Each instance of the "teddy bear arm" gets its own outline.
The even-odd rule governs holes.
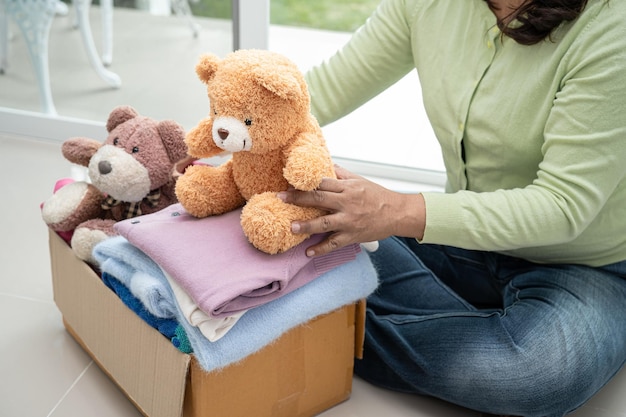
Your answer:
[[[300,190],[309,191],[318,187],[324,177],[335,177],[331,156],[328,150],[322,141],[314,134],[304,134],[299,141],[294,142],[294,146],[289,148],[283,173],[284,176],[291,185]]]
[[[213,123],[210,118],[204,119],[186,135],[185,142],[187,146],[189,155],[198,158],[207,158],[218,155],[224,151],[216,146],[212,138],[212,129]]]
[[[49,198],[44,203],[42,209],[42,217],[45,223],[51,228],[56,231],[73,231],[81,222],[100,217],[104,214],[101,205],[103,197],[99,190],[92,185],[85,182],[73,182],[59,189]]]
[[[243,205],[245,201],[238,188],[233,176],[232,159],[217,167],[200,165],[191,167],[177,180],[175,190],[178,200],[188,213],[199,218],[225,213]]]

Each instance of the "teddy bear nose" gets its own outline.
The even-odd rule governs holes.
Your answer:
[[[228,135],[229,137],[229,132],[228,130],[223,128],[219,128],[217,132],[218,132],[219,137],[223,140],[227,139]]]
[[[112,171],[112,167],[110,163],[107,161],[100,161],[98,164],[98,168],[100,173],[104,175],[105,175],[111,172]]]

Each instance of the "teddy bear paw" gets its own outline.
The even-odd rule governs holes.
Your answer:
[[[241,223],[244,233],[250,242],[258,249],[269,254],[275,254],[287,251],[307,239],[310,235],[304,234],[294,234],[291,229],[291,222],[297,219],[304,220],[313,218],[319,215],[319,210],[312,208],[305,208],[285,203],[276,197],[275,193],[267,192],[252,197],[244,207],[241,214]]]
[[[94,219],[81,224],[74,231],[71,241],[71,247],[77,257],[82,260],[93,265],[97,265],[98,264],[93,255],[93,250],[96,245],[108,238],[117,235],[113,230],[113,224],[116,222],[112,220]]]
[[[309,235],[294,235],[289,228],[284,227],[280,228],[273,224],[269,224],[261,222],[256,222],[257,224],[253,226],[253,232],[246,233],[246,236],[252,245],[259,250],[272,255],[284,252],[296,246],[307,238]]]
[[[101,212],[100,202],[103,196],[91,185],[82,181],[77,181],[67,184],[60,188],[49,198],[42,204],[41,214],[45,223],[54,230],[61,231],[68,231],[72,230],[79,224],[87,219],[95,217]]]

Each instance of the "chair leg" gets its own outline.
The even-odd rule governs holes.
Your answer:
[[[117,74],[105,68],[101,60],[98,56],[95,44],[93,38],[89,18],[89,9],[91,4],[91,0],[74,0],[77,13],[78,21],[81,34],[90,63],[100,77],[108,84],[113,87],[118,88],[121,86],[121,79]]]
[[[5,10],[4,3],[0,1],[0,75],[4,74],[8,64],[8,41],[9,33],[8,18]]]
[[[185,19],[190,27],[192,34],[194,38],[198,37],[200,26],[194,19],[188,0],[171,0],[172,8],[177,16]]]
[[[109,66],[112,62],[113,52],[113,0],[101,0],[100,2],[102,26],[102,61],[105,66]]]
[[[102,32],[102,51],[101,58],[104,66],[110,66],[112,62],[112,55],[113,43],[112,39],[113,11],[113,0],[100,0]],[[72,26],[75,30],[79,28],[79,20],[78,16],[79,12],[79,5],[77,5],[77,0],[72,0],[72,4],[74,5],[75,12],[72,18]]]
[[[52,97],[50,85],[48,57],[48,43],[49,35],[52,23],[56,10],[56,0],[24,0],[20,1],[14,1],[4,2],[6,14],[14,19],[23,35],[26,41],[29,53],[37,78],[40,94],[40,99],[42,112],[53,115],[57,114]]]

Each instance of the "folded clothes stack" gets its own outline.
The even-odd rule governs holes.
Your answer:
[[[106,284],[137,314],[171,340],[181,351],[188,352],[192,350],[202,368],[208,371],[222,368],[240,360],[269,344],[290,329],[328,312],[367,297],[377,286],[376,273],[366,253],[357,245],[350,245],[323,256],[308,259],[305,254],[306,248],[322,239],[323,235],[314,235],[306,241],[284,253],[273,255],[262,253],[249,244],[241,229],[238,210],[222,215],[200,219],[192,217],[177,203],[158,212],[119,222],[116,226],[119,236],[105,240],[96,246],[94,254]]]

